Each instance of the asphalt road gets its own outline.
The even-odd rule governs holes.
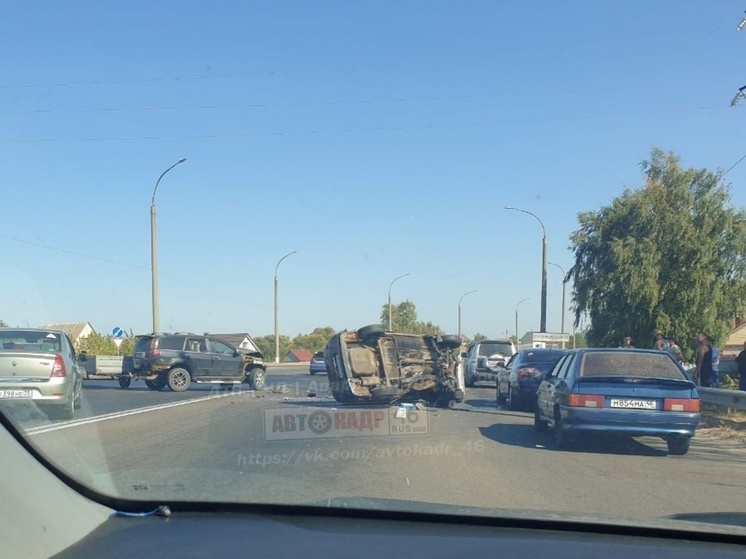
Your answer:
[[[150,391],[144,385],[122,390],[112,381],[87,381],[82,414],[71,422],[49,422],[33,412],[11,411],[11,415],[38,448],[57,464],[100,491],[137,499],[246,501],[290,503],[325,502],[331,498],[354,497],[385,498],[475,506],[638,518],[661,517],[681,513],[743,511],[746,500],[746,447],[740,442],[697,435],[687,456],[668,456],[663,440],[641,439],[617,442],[601,439],[585,441],[568,450],[554,450],[550,435],[535,434],[531,414],[498,409],[494,402],[494,386],[467,389],[465,402],[450,410],[415,410],[416,416],[396,417],[397,408],[340,406],[330,397],[326,375],[310,376],[305,368],[287,367],[269,372],[267,389],[257,393],[242,386],[233,392],[198,386],[183,394]]]

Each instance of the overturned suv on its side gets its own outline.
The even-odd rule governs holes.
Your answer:
[[[333,336],[328,343],[325,353],[327,371],[334,399],[342,403],[366,403],[423,400],[433,405],[449,406],[464,399],[464,394],[457,381],[458,353],[461,343],[457,336],[437,336],[388,333],[380,325],[370,325],[355,331],[344,331]]]

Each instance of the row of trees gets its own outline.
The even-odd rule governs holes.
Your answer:
[[[730,205],[730,186],[722,181],[722,172],[682,167],[679,156],[654,148],[648,161],[643,163],[644,185],[636,190],[626,189],[608,205],[594,211],[580,213],[578,217],[580,228],[570,236],[575,262],[568,274],[573,283],[573,299],[576,325],[582,316],[590,318],[590,326],[586,333],[589,344],[596,346],[618,346],[625,336],[631,336],[638,347],[652,346],[654,331],[660,330],[678,341],[687,360],[691,360],[696,347],[696,334],[703,331],[713,337],[718,345],[724,342],[732,327],[733,319],[742,315],[746,305],[746,212]]]

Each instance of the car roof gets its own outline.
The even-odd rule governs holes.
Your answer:
[[[53,333],[63,335],[67,335],[64,331],[56,329],[35,328],[9,327],[0,328],[0,331],[21,332],[26,332]]]
[[[566,351],[570,351],[578,353],[602,353],[606,352],[611,353],[627,353],[650,354],[660,354],[662,353],[667,354],[667,352],[655,349],[633,348],[629,349],[623,348],[579,348],[575,350],[564,350]]]
[[[526,348],[519,350],[519,353],[525,354],[526,353],[550,353],[564,354],[568,352],[568,350],[559,348]]]

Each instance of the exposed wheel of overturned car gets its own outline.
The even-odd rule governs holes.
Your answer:
[[[395,386],[387,385],[381,385],[370,390],[370,393],[373,398],[377,400],[390,400],[396,398],[398,395],[398,390]]]
[[[361,328],[357,330],[357,335],[358,339],[364,342],[369,342],[374,341],[385,334],[385,330],[382,326],[377,324],[373,324]]]
[[[443,335],[438,343],[441,348],[450,349],[455,349],[461,346],[462,342],[458,335]]]
[[[125,389],[129,388],[129,387],[131,383],[131,377],[128,375],[123,375],[119,376],[118,381],[120,388]]]

